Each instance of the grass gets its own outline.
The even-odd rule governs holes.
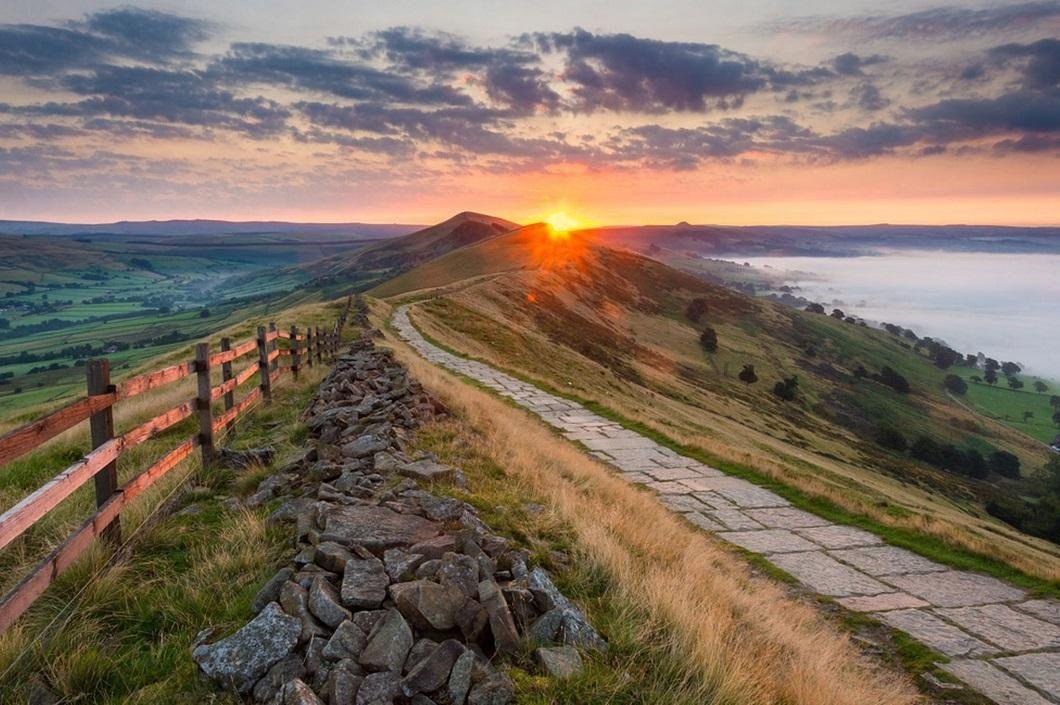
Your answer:
[[[776,476],[757,469],[745,463],[738,463],[691,444],[678,442],[652,425],[622,415],[609,406],[562,389],[516,371],[502,367],[503,371],[552,393],[578,403],[590,410],[677,452],[774,491],[796,506],[835,522],[859,527],[876,534],[892,545],[899,546],[951,567],[985,573],[1028,589],[1037,595],[1060,597],[1060,580],[1025,571],[986,552],[970,550],[962,542],[948,541],[945,533],[918,530],[916,518],[898,504],[884,508],[884,515],[894,520],[890,524],[868,515],[852,511],[828,496],[814,493],[779,480]],[[456,355],[467,356],[433,337],[421,328],[420,332],[432,343]]]
[[[974,376],[982,377],[982,370],[961,368],[955,371],[966,380],[968,389],[962,400],[980,412],[1020,431],[1044,443],[1049,443],[1060,434],[1060,429],[1051,419],[1056,410],[1051,407],[1049,402],[1050,396],[1058,393],[1054,384],[1049,386],[1054,389],[1043,394],[1033,391],[1034,378],[1021,376],[1025,389],[1015,390],[1009,388],[1003,376],[996,385],[973,382],[970,378]],[[1024,418],[1024,412],[1030,412],[1034,415],[1028,419]]]
[[[434,431],[435,437],[420,437],[445,460],[464,468],[483,507],[486,521],[509,527],[539,555],[567,535],[572,553],[590,575],[603,575],[608,587],[594,590],[579,588],[579,578],[563,586],[587,601],[591,616],[612,627],[616,618],[628,620],[640,613],[628,663],[620,631],[609,676],[596,676],[591,667],[585,681],[545,686],[518,678],[521,694],[529,702],[634,702],[783,703],[815,705],[874,702],[888,705],[916,702],[916,693],[902,674],[877,669],[854,648],[836,624],[826,622],[812,606],[788,597],[779,586],[750,572],[742,558],[668,512],[648,493],[634,488],[541,425],[529,422],[526,414],[426,363],[400,342],[394,344],[409,370],[456,414],[455,427]],[[547,509],[534,516],[508,509],[518,503],[533,500]],[[544,535],[555,537],[537,545],[533,539],[541,522],[556,522]],[[593,602],[601,594],[613,604],[600,610]],[[638,663],[659,665],[659,672],[642,670]],[[475,429],[471,436],[459,429]]]
[[[24,702],[37,682],[68,702],[103,703],[240,703],[241,699],[218,690],[199,676],[188,650],[198,632],[209,625],[228,632],[247,621],[250,599],[290,550],[287,532],[264,522],[271,507],[231,512],[221,509],[220,500],[231,494],[248,494],[272,467],[238,473],[214,469],[203,472],[196,462],[186,462],[187,469],[178,480],[192,484],[180,505],[195,508],[193,513],[176,513],[146,527],[128,560],[108,568],[106,551],[98,544],[60,579],[0,641],[0,702]],[[305,443],[305,430],[298,418],[327,369],[317,365],[292,383],[289,378],[276,388],[274,405],[256,409],[238,423],[234,443],[238,447],[274,446],[279,467]],[[125,532],[156,510],[160,497],[155,495],[137,512],[122,517]],[[180,485],[170,482],[166,494]]]

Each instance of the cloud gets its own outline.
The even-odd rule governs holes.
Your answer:
[[[863,57],[851,52],[849,52],[836,56],[832,61],[832,66],[838,75],[851,76],[862,75],[862,69],[867,66],[882,63],[887,61],[886,57],[879,55],[874,55]]]
[[[1055,90],[1048,92],[1020,91],[1004,94],[995,98],[970,98],[945,100],[920,108],[909,110],[908,114],[913,120],[938,130],[943,130],[956,137],[975,137],[1013,131],[1040,132],[1060,132],[1060,91]]]
[[[1008,44],[996,47],[989,52],[990,56],[1004,64],[1011,60],[1026,59],[1023,69],[1026,87],[1033,89],[1045,89],[1057,87],[1060,82],[1060,40],[1051,38],[1041,40],[1028,45],[1020,44]]]
[[[1047,31],[1048,26],[1055,27],[1060,15],[1060,3],[1056,0],[991,6],[978,9],[954,6],[943,6],[905,14],[889,15],[867,15],[841,18],[827,17],[806,17],[789,19],[769,26],[773,31],[792,31],[863,40],[891,39],[936,41],[961,39],[1018,31]]]
[[[881,110],[889,105],[891,101],[883,96],[877,87],[873,84],[865,82],[860,84],[853,89],[851,93],[852,100],[857,106],[863,110],[872,112]]]

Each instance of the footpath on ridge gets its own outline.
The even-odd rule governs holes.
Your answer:
[[[485,364],[454,355],[428,342],[411,323],[408,305],[396,309],[391,322],[397,333],[426,360],[489,387],[559,430],[567,439],[581,443],[591,455],[615,468],[624,479],[654,491],[665,506],[721,539],[761,555],[814,592],[831,597],[848,610],[865,613],[905,633],[950,659],[940,667],[1000,705],[1046,705],[1060,703],[1060,601],[1029,598],[1025,591],[989,576],[950,568],[906,550],[885,544],[873,533],[832,522],[794,507],[775,493],[681,455],[574,402],[549,393]]]

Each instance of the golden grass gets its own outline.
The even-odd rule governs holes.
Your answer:
[[[752,575],[744,560],[670,513],[649,494],[628,484],[526,415],[425,362],[402,342],[391,340],[399,356],[418,380],[445,402],[462,420],[480,432],[475,443],[516,481],[544,499],[572,527],[579,556],[603,569],[623,598],[646,609],[671,629],[673,653],[683,661],[689,687],[697,689],[705,702],[741,704],[790,703],[794,705],[901,705],[920,701],[905,675],[880,669],[859,654],[849,640],[810,606],[790,598],[772,581]]]

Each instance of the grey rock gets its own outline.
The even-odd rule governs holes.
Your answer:
[[[414,479],[428,481],[445,480],[451,478],[454,472],[453,468],[447,465],[441,464],[429,459],[424,459],[404,464],[398,468],[398,472],[402,475]]]
[[[542,647],[535,650],[535,657],[544,672],[551,677],[563,679],[579,674],[583,669],[582,661],[577,649],[571,646],[561,646],[557,647]]]
[[[367,643],[358,660],[366,668],[377,671],[393,671],[399,673],[413,644],[413,633],[405,619],[399,611],[392,609],[376,623],[368,637]]]
[[[430,655],[438,646],[438,642],[428,638],[421,638],[415,642],[406,659],[402,672],[407,674],[410,671],[421,661]]]
[[[384,438],[380,438],[370,434],[364,434],[352,442],[346,444],[341,447],[341,453],[345,456],[358,459],[363,458],[384,450],[388,447],[388,443]]]
[[[339,598],[333,586],[323,576],[318,576],[313,580],[308,597],[308,609],[327,626],[334,628],[351,617],[351,613],[339,604]]]
[[[527,636],[533,643],[544,644],[551,643],[556,641],[564,619],[564,611],[558,608],[554,608],[544,613],[533,622],[527,630]]]
[[[490,578],[479,583],[479,600],[487,612],[490,628],[498,651],[511,653],[517,651],[520,645],[520,639],[512,615],[501,591],[496,582]]]
[[[473,668],[475,661],[475,654],[469,650],[465,650],[455,661],[451,670],[446,688],[446,692],[450,705],[463,705],[470,689]]]
[[[438,496],[425,492],[418,495],[419,504],[427,518],[437,521],[448,522],[458,520],[467,507],[465,503],[453,498]]]
[[[265,584],[253,599],[251,605],[251,610],[256,613],[261,611],[269,602],[275,602],[279,600],[279,596],[282,585],[290,579],[293,574],[293,570],[288,567],[283,567],[275,574]]]
[[[392,581],[399,582],[410,578],[414,573],[417,567],[425,560],[421,554],[410,553],[401,549],[394,548],[386,550],[383,556],[383,560],[386,572]]]
[[[422,580],[394,584],[390,588],[390,594],[397,607],[410,622],[420,629],[448,630],[456,626],[455,615],[466,599],[458,589],[446,587],[434,582]]]
[[[401,675],[393,671],[383,671],[367,675],[361,683],[356,696],[355,705],[390,705],[401,693]]]
[[[282,504],[269,515],[268,520],[269,523],[276,523],[295,522],[299,516],[312,507],[315,502],[311,498],[305,497],[296,497]]]
[[[301,680],[296,678],[282,685],[273,702],[276,705],[324,705],[323,701],[314,693],[312,689]]]
[[[280,603],[286,613],[299,619],[302,626],[301,631],[300,641],[305,642],[314,636],[322,635],[326,633],[325,629],[308,610],[308,591],[293,581],[288,581],[281,586],[280,595]]]
[[[488,614],[484,607],[477,601],[469,598],[454,615],[455,622],[466,640],[470,643],[479,642],[484,634],[489,624]]]
[[[423,562],[421,565],[416,568],[415,575],[415,579],[434,579],[436,576],[441,564],[440,559],[431,559]]]
[[[366,647],[368,639],[366,632],[352,621],[343,621],[337,628],[325,645],[322,651],[323,658],[333,661],[345,659],[357,659]]]
[[[336,664],[330,671],[324,686],[321,691],[321,695],[332,705],[350,705],[355,702],[357,692],[364,678],[363,672],[355,662],[348,659],[344,659]]]
[[[353,617],[353,622],[363,631],[367,634],[371,632],[377,622],[388,613],[386,609],[378,609],[376,610],[366,610],[356,612]]]
[[[415,544],[410,548],[410,552],[424,555],[428,560],[435,559],[440,559],[446,552],[454,552],[458,550],[457,542],[456,538],[447,534],[439,536],[430,537]]]
[[[394,473],[398,468],[401,462],[390,453],[383,451],[375,453],[373,460],[373,466],[376,472],[387,474]]]
[[[386,589],[390,582],[385,570],[384,563],[375,557],[366,559],[351,559],[346,563],[341,586],[341,599],[343,604],[358,609],[374,609],[380,606],[386,595]]]
[[[253,697],[255,701],[263,703],[272,700],[283,684],[295,678],[301,678],[305,676],[306,670],[301,658],[296,654],[292,654],[273,665],[263,677],[257,681],[253,688]]]
[[[557,589],[545,571],[539,567],[531,571],[528,580],[528,585],[535,598],[539,610],[546,612],[553,609],[558,609],[564,614],[560,630],[560,637],[564,644],[606,650],[608,644],[589,623],[580,609]]]
[[[465,651],[465,647],[458,641],[450,639],[441,643],[425,658],[420,661],[408,674],[402,682],[402,690],[405,695],[410,697],[419,693],[426,693],[434,691],[442,687],[448,681],[452,668],[457,660]]]
[[[300,619],[284,613],[279,604],[272,602],[267,605],[252,621],[233,634],[212,644],[197,646],[193,653],[193,658],[206,675],[228,687],[233,687],[243,693],[249,692],[258,679],[277,662],[289,655],[298,642],[301,626]]]
[[[514,690],[511,680],[506,674],[499,672],[494,672],[484,679],[478,682],[471,688],[467,702],[471,705],[507,705],[514,696]]]
[[[392,548],[412,545],[436,537],[441,531],[441,525],[418,516],[399,513],[384,507],[374,507],[354,505],[330,508],[324,515],[324,529],[320,539],[324,541],[334,541],[348,546],[359,545],[374,552]]]
[[[436,577],[443,586],[454,586],[467,597],[473,597],[478,594],[479,572],[478,562],[470,556],[450,552],[443,555]]]
[[[316,546],[316,552],[314,558],[315,563],[325,569],[337,573],[343,573],[347,561],[353,559],[354,555],[344,547],[337,543],[330,541],[324,541]]]

